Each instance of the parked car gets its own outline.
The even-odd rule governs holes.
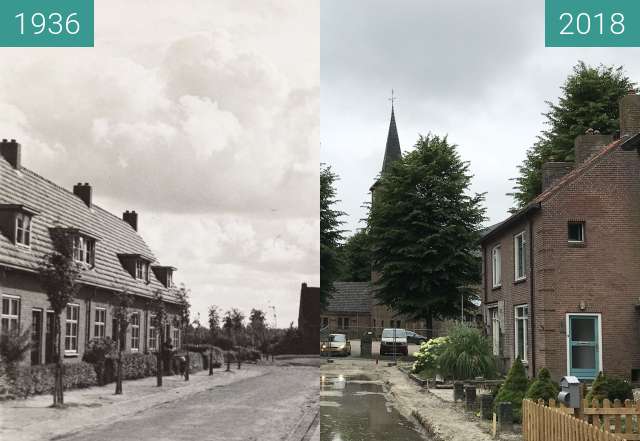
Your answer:
[[[408,344],[409,343],[417,344],[419,345],[427,341],[428,339],[427,337],[423,336],[412,331],[406,331]]]
[[[380,356],[397,354],[398,355],[408,355],[407,330],[396,328],[385,328],[382,333],[380,345]]]
[[[347,356],[351,355],[351,346],[349,340],[345,334],[330,334],[327,341],[323,342],[321,348],[321,355],[324,354],[331,356],[332,355],[340,355]]]

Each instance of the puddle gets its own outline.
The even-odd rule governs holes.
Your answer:
[[[359,441],[363,440],[380,441],[420,441],[428,439],[421,434],[413,423],[405,418],[392,406],[388,403],[384,395],[382,384],[362,375],[347,377],[341,376],[322,376],[321,385],[321,408],[320,413],[321,435],[321,441]]]

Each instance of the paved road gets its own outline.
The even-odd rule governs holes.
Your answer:
[[[304,434],[311,425],[311,434],[317,429],[312,424],[318,411],[319,383],[319,369],[312,367],[289,366],[268,371],[265,375],[195,393],[180,400],[156,406],[124,420],[72,435],[55,438],[59,440],[123,441],[133,440],[137,441],[222,440],[226,441],[277,440],[297,441],[314,438]],[[292,438],[291,434],[302,435],[296,439]]]

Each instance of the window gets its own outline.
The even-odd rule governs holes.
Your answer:
[[[140,317],[139,313],[133,313],[131,316],[131,347],[132,351],[138,351],[140,346]]]
[[[151,315],[150,319],[149,336],[149,349],[152,350],[156,349],[157,350],[158,341],[157,336],[156,321],[156,317]]]
[[[6,296],[2,296],[1,329],[3,333],[9,332],[15,330],[19,330],[19,321],[20,301],[19,297]]]
[[[492,249],[492,284],[493,288],[501,286],[501,246],[497,246]]]
[[[16,244],[17,244],[29,247],[31,243],[31,218],[28,214],[22,213],[16,213],[16,223],[15,240]]]
[[[96,308],[95,312],[94,325],[94,337],[99,338],[105,338],[106,309],[103,308]]]
[[[172,271],[167,271],[166,276],[166,286],[167,288],[171,288],[173,284],[172,281]]]
[[[573,243],[584,243],[584,222],[568,222],[568,242]]]
[[[149,280],[149,266],[148,262],[146,262],[140,259],[139,259],[137,260],[136,261],[136,279],[144,280],[144,281],[148,282]]]
[[[527,361],[527,338],[528,316],[528,305],[515,306],[515,357],[520,359],[525,362]]]
[[[500,355],[500,324],[498,311],[498,307],[489,308],[489,314],[491,321],[491,331],[492,341],[493,355],[498,356]]]
[[[329,322],[329,321],[328,317],[323,317],[322,320],[322,327],[327,327]]]
[[[173,332],[173,342],[174,348],[176,348],[180,347],[180,333],[179,329],[174,329]]]
[[[79,305],[69,304],[66,309],[66,319],[65,342],[65,352],[70,353],[78,353],[78,329],[79,309]]]
[[[344,318],[344,328],[349,328],[349,318]]]
[[[525,268],[526,262],[526,252],[525,254],[526,247],[525,232],[522,232],[514,237],[514,255],[515,281],[522,280],[526,278]]]
[[[89,265],[94,267],[95,257],[95,242],[94,240],[80,235],[76,235],[73,240],[73,256],[75,261],[81,263]]]

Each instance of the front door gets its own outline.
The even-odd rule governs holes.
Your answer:
[[[43,311],[34,309],[32,312],[31,341],[31,365],[37,365],[41,364],[42,336],[42,315]]]
[[[569,332],[568,337],[569,374],[577,377],[581,379],[594,379],[601,369],[600,360],[599,334],[600,330],[599,315],[568,315],[568,328]]]
[[[54,363],[54,337],[53,333],[54,321],[54,311],[47,311],[46,314],[45,340],[45,363]]]

